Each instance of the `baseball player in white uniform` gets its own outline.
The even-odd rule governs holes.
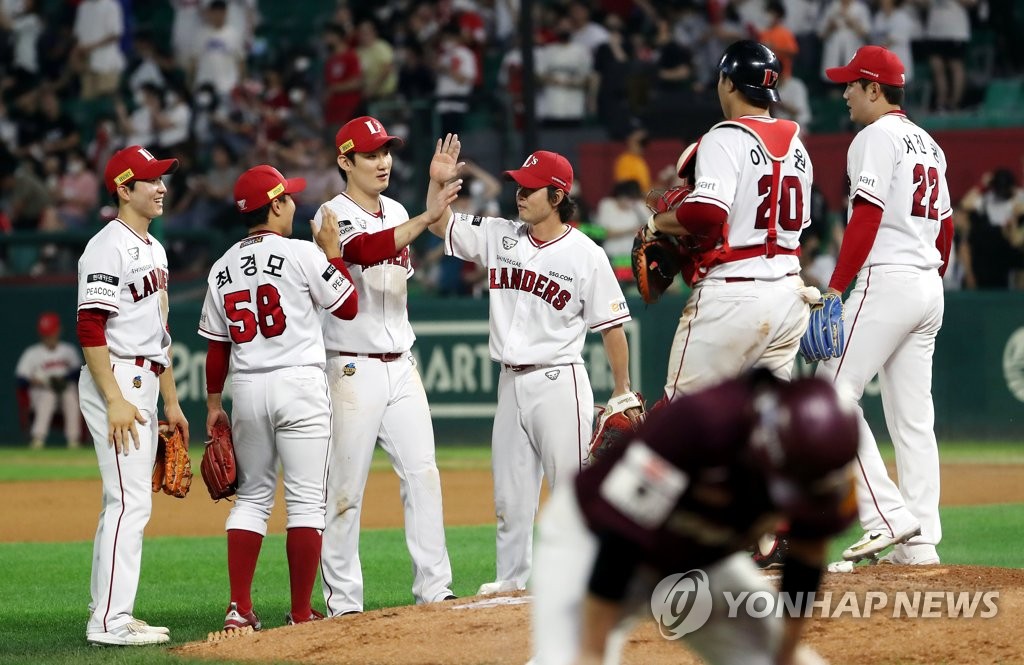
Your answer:
[[[518,184],[516,198],[520,221],[459,213],[447,215],[430,230],[445,239],[445,253],[484,266],[488,273],[490,324],[489,349],[491,358],[501,366],[492,439],[492,461],[497,528],[496,581],[482,585],[479,594],[525,589],[531,570],[533,528],[543,476],[551,487],[571,481],[586,462],[593,427],[594,397],[581,354],[587,332],[600,332],[614,379],[613,397],[630,393],[627,340],[622,325],[632,317],[604,250],[567,223],[576,209],[569,195],[573,180],[573,169],[566,158],[550,151],[536,151],[528,157],[521,168],[503,174]],[[450,135],[438,143],[430,169],[430,193],[458,175],[459,137]]]
[[[241,174],[233,189],[237,208],[250,231],[247,237],[232,246],[211,268],[198,334],[209,339],[207,361],[207,431],[211,434],[215,422],[228,420],[221,401],[229,363],[233,367],[231,424],[238,474],[237,498],[226,521],[230,599],[224,629],[262,628],[251,599],[252,579],[274,501],[278,462],[283,470],[287,518],[287,546],[292,608],[285,620],[290,625],[324,617],[309,602],[320,560],[321,536],[325,523],[326,477],[331,441],[331,404],[324,372],[326,357],[320,326],[320,308],[339,319],[355,317],[358,299],[338,250],[337,221],[328,213],[315,235],[316,244],[290,238],[296,205],[292,195],[306,188],[303,178],[287,179],[271,165],[259,165]]]
[[[167,258],[163,246],[147,232],[152,219],[161,215],[167,189],[160,177],[177,169],[177,160],[158,160],[141,146],[131,146],[113,154],[105,168],[104,183],[118,201],[118,217],[106,224],[88,243],[78,263],[78,335],[87,367],[79,379],[81,410],[92,435],[103,483],[102,507],[93,550],[90,612],[86,640],[97,645],[144,645],[170,641],[167,628],[151,626],[133,616],[141,562],[143,533],[152,509],[151,475],[157,448],[157,396],[163,397],[165,418],[170,428],[179,428],[188,442],[189,428],[178,401],[170,360],[170,337],[167,325]]]
[[[462,183],[447,186],[423,214],[411,219],[402,204],[382,194],[388,186],[392,167],[391,146],[402,143],[400,138],[389,135],[379,120],[365,115],[351,120],[336,133],[337,161],[346,183],[345,191],[324,204],[314,220],[314,227],[325,211],[332,211],[340,221],[341,251],[361,300],[360,313],[350,322],[323,316],[323,330],[327,353],[327,374],[334,411],[334,445],[328,482],[327,526],[324,533],[321,569],[325,601],[330,616],[362,611],[364,598],[361,566],[358,550],[362,500],[375,446],[379,442],[398,476],[405,517],[406,541],[413,567],[412,593],[417,604],[453,599],[451,567],[444,533],[440,479],[435,460],[435,445],[427,397],[410,350],[415,338],[407,313],[407,281],[412,275],[408,245],[453,202]]]
[[[726,120],[714,126],[678,163],[678,175],[694,183],[694,191],[675,209],[652,216],[648,229],[676,235],[691,248],[690,262],[682,272],[694,288],[684,308],[671,345],[664,398],[669,401],[755,367],[764,367],[781,379],[789,379],[809,315],[808,304],[821,296],[816,289],[807,289],[799,275],[800,233],[810,222],[810,197],[814,171],[807,151],[799,137],[800,126],[791,121],[770,118],[769,105],[780,100],[776,88],[782,65],[772,51],[757,41],[738,41],[726,49],[719,63],[718,95]],[[755,557],[762,566],[781,564],[781,552],[773,536],[761,542]]]
[[[16,366],[15,373],[19,386],[27,390],[28,405],[34,413],[30,429],[31,449],[43,449],[53,418],[59,407],[64,417],[64,429],[68,448],[78,449],[81,442],[81,422],[76,381],[82,365],[82,358],[76,347],[60,339],[61,330],[60,317],[54,312],[45,312],[40,317],[37,325],[40,341],[26,348],[21,355]]]
[[[801,230],[810,223],[810,198],[813,169],[795,122],[772,119],[768,114],[769,104],[779,99],[775,89],[781,65],[769,48],[749,40],[730,45],[721,59],[718,92],[726,121],[713,126],[679,167],[680,177],[692,177],[695,189],[678,208],[652,216],[649,229],[680,236],[692,246],[692,293],[685,306],[671,347],[665,391],[666,400],[691,392],[754,367],[763,367],[788,380],[808,317],[807,297],[799,272],[799,241]]]
[[[845,349],[841,356],[819,365],[818,375],[834,380],[839,393],[859,402],[868,381],[878,373],[887,425],[895,447],[899,487],[890,478],[862,412],[857,498],[864,536],[842,554],[850,562],[873,557],[893,544],[897,546],[885,559],[898,564],[938,564],[936,546],[942,537],[939,515],[939,463],[931,388],[933,351],[945,308],[941,276],[948,263],[953,233],[952,216],[944,153],[929,134],[909,120],[901,108],[904,90],[904,68],[896,54],[875,45],[859,48],[848,66],[828,69],[829,80],[846,84],[845,98],[853,121],[864,126],[848,149],[847,175],[851,185],[849,221],[828,291],[841,296],[856,275],[856,284],[845,305]]]

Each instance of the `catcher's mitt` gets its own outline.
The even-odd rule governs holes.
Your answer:
[[[645,303],[650,304],[657,302],[660,297],[671,285],[675,277],[680,271],[680,255],[677,243],[669,236],[658,234],[649,238],[645,228],[641,228],[635,236],[631,253],[631,266],[638,290]]]
[[[171,430],[162,427],[159,431],[158,449],[152,475],[152,491],[157,493],[161,490],[166,494],[179,498],[184,498],[188,494],[193,476],[187,443],[183,437],[180,429],[176,428]]]
[[[808,362],[824,360],[841,357],[844,349],[845,340],[843,304],[841,298],[834,294],[827,294],[811,307],[810,317],[807,329],[800,342],[800,352]]]
[[[48,383],[49,387],[54,393],[61,394],[64,392],[68,384],[66,377],[62,376],[54,376],[49,379]]]
[[[203,479],[213,500],[218,500],[230,497],[237,492],[237,479],[235,458],[230,426],[219,420],[213,427],[211,440],[207,442],[201,464],[201,470]]]
[[[606,407],[599,408],[597,416],[597,424],[589,448],[589,461],[600,459],[615,447],[628,442],[629,437],[633,434],[643,421],[646,415],[643,397],[639,392],[630,392],[610,399]]]
[[[648,192],[645,198],[645,205],[655,214],[659,214],[677,208],[688,195],[692,192],[692,188],[688,185],[682,185],[665,190],[655,189]]]

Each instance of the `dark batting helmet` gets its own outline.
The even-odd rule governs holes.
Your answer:
[[[847,493],[851,487],[849,471],[857,452],[859,436],[859,421],[853,405],[842,400],[828,382],[815,378],[801,378],[790,383],[780,382],[766,387],[757,394],[754,404],[756,423],[751,435],[751,448],[764,467],[769,491],[774,503],[795,518],[814,519],[826,497]]]
[[[743,40],[734,43],[727,48],[719,62],[719,71],[736,85],[739,90],[751,101],[764,103],[771,102],[778,102],[780,98],[776,88],[781,71],[781,64],[772,50],[757,41]]]

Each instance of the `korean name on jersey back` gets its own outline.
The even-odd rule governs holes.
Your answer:
[[[282,277],[285,261],[284,257],[272,253],[267,256],[265,264],[262,268],[258,266],[254,253],[242,255],[236,269],[246,276],[254,276],[259,272],[274,277]],[[231,272],[231,266],[226,266],[215,275],[217,289],[220,289],[234,282]],[[250,245],[263,239],[261,235],[248,239],[239,245],[240,249]]]

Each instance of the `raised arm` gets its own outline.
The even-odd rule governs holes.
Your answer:
[[[444,139],[438,139],[429,169],[430,179],[427,192],[427,209],[431,210],[431,202],[436,200],[445,185],[451,181],[456,180],[464,163],[457,162],[461,149],[461,145],[457,134],[447,134]],[[443,237],[448,222],[453,214],[448,203],[440,213],[438,218],[429,223],[428,228],[436,236]]]

